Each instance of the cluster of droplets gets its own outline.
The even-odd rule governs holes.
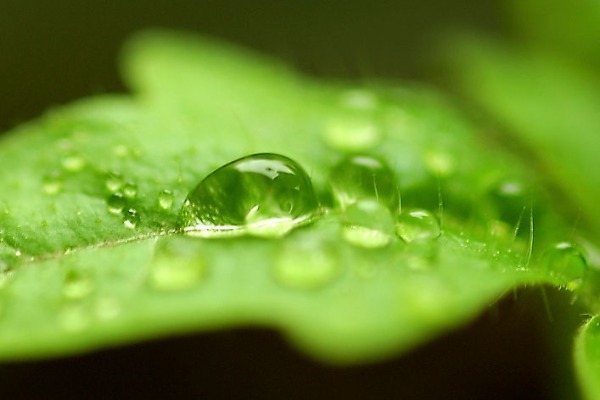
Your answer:
[[[112,214],[117,215],[122,217],[123,225],[128,228],[133,229],[140,223],[140,216],[136,208],[131,205],[138,195],[138,186],[133,182],[124,180],[120,173],[116,172],[111,172],[106,175],[105,182],[105,188],[110,194],[106,200],[107,209]]]
[[[204,237],[228,237],[246,235],[269,237],[281,237],[297,227],[312,221],[327,212],[318,200],[309,177],[298,163],[282,155],[264,153],[244,157],[227,164],[211,173],[189,194],[182,207],[181,216],[185,232],[190,235]],[[376,248],[388,246],[396,235],[406,242],[435,239],[441,232],[437,218],[426,210],[410,210],[400,213],[400,195],[396,176],[392,169],[381,159],[366,155],[356,155],[345,158],[331,169],[330,186],[342,224],[342,237],[348,242],[359,247]]]

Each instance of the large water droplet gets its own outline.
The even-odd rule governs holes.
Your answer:
[[[294,228],[312,220],[318,210],[318,203],[309,177],[299,164],[289,158],[275,154],[255,154],[234,161],[223,166],[204,178],[196,188],[191,191],[183,205],[181,216],[185,232],[191,235],[203,237],[212,237],[235,236],[246,234],[268,237],[281,237]]]
[[[197,285],[204,280],[207,274],[207,260],[205,256],[198,254],[198,248],[185,241],[180,238],[169,238],[158,243],[148,275],[148,282],[149,286],[157,290],[164,291],[176,291],[189,289]]]
[[[431,240],[439,237],[441,233],[439,222],[436,217],[428,211],[419,209],[415,209],[411,210],[404,210],[398,219],[396,226],[396,232],[398,236],[407,242]]]
[[[542,264],[547,268],[551,275],[565,283],[566,288],[570,290],[574,290],[581,286],[588,269],[588,265],[587,260],[582,250],[578,246],[568,242],[561,242],[546,250],[542,257]]]
[[[161,208],[166,210],[171,208],[174,202],[174,195],[171,190],[165,189],[159,193],[158,200],[159,205]]]
[[[331,186],[337,204],[341,209],[343,222],[342,235],[349,243],[362,247],[373,248],[386,246],[392,241],[394,234],[395,215],[400,211],[400,197],[395,175],[391,169],[381,160],[368,156],[354,156],[344,160],[334,167],[331,174]]]
[[[312,235],[302,235],[293,240],[287,241],[276,258],[273,267],[273,275],[275,280],[284,286],[301,289],[315,289],[323,287],[339,276],[341,270],[338,257],[333,244]]]

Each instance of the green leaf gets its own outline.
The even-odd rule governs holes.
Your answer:
[[[600,399],[600,317],[596,316],[588,321],[581,330],[577,338],[575,345],[575,362],[577,369],[578,378],[584,395],[586,399]]]
[[[532,248],[532,220],[540,228],[534,239],[543,247],[564,224],[546,207],[530,208],[532,202],[545,203],[545,195],[532,173],[511,156],[495,150],[439,96],[420,89],[375,82],[359,86],[312,80],[250,53],[226,45],[181,34],[151,32],[137,36],[126,48],[124,70],[136,96],[107,96],[83,100],[19,127],[0,141],[0,165],[6,172],[0,179],[0,359],[32,358],[66,354],[166,335],[244,325],[275,327],[306,351],[327,362],[362,362],[390,356],[467,322],[508,291],[519,285],[547,282],[572,287],[572,276],[554,273],[537,265],[538,251]],[[278,240],[250,237],[208,240],[182,236],[179,211],[188,193],[211,171],[239,157],[262,152],[280,153],[298,162],[310,175],[321,202],[334,210]],[[332,204],[329,177],[334,166],[348,153],[359,151],[376,156],[394,167],[400,189],[403,209],[425,208],[440,220],[443,235],[407,243],[396,237],[389,246],[375,249],[347,243],[341,236],[343,216]]]

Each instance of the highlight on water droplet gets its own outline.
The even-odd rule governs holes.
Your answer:
[[[174,196],[173,192],[167,189],[165,189],[160,192],[158,196],[158,203],[161,208],[165,210],[170,209],[172,206],[174,202]]]
[[[131,182],[127,182],[122,188],[122,192],[125,198],[130,199],[134,199],[137,195],[137,191],[138,189],[136,184]]]
[[[184,203],[181,213],[181,219],[185,233],[195,236],[206,237],[218,237],[248,235],[267,237],[281,237],[293,229],[311,221],[318,214],[318,202],[309,177],[299,164],[289,158],[276,154],[264,153],[247,156],[226,164],[203,179],[198,186],[191,191]]]
[[[400,210],[400,196],[395,174],[382,160],[371,156],[361,155],[356,155],[343,160],[332,169],[330,183],[335,201],[341,212],[343,238],[351,244],[368,248],[376,248],[386,246],[393,240],[394,232],[395,217]]]
[[[299,289],[316,289],[324,287],[336,279],[341,274],[341,267],[335,245],[325,238],[314,235],[300,235],[285,241],[272,265],[273,278],[279,283],[287,287]]]
[[[116,192],[107,199],[107,205],[109,212],[113,213],[114,214],[118,214],[122,213],[123,208],[125,207],[126,201],[122,193],[118,192]]]
[[[553,277],[557,279],[569,290],[574,290],[580,287],[588,271],[588,264],[587,259],[582,250],[578,245],[568,242],[560,242],[547,249],[542,256],[541,263],[550,273]]]
[[[195,287],[206,278],[208,269],[208,264],[206,255],[202,251],[202,247],[198,246],[198,242],[191,243],[183,238],[172,237],[163,239],[158,242],[148,274],[147,281],[149,286],[156,290],[163,291],[175,291],[186,290]]]
[[[439,222],[437,218],[433,214],[426,210],[418,209],[411,209],[409,210],[404,210],[398,218],[396,225],[396,233],[400,238],[409,243],[415,241],[425,241],[435,239],[439,237],[441,233]]]
[[[127,228],[132,229],[136,228],[140,221],[140,217],[136,209],[130,208],[124,214],[123,219],[123,223]]]
[[[325,128],[324,135],[324,140],[326,144],[335,149],[347,152],[353,152],[369,150],[379,144],[382,138],[382,132],[380,127],[369,118],[352,115],[345,115],[336,119],[332,119]]]

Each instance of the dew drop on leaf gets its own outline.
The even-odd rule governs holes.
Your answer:
[[[63,156],[61,160],[61,164],[63,168],[67,171],[72,172],[76,172],[81,170],[85,165],[85,161],[82,156],[77,153],[72,152]]]
[[[331,186],[335,200],[342,213],[341,217],[343,221],[342,236],[349,242],[355,245],[371,248],[383,247],[391,242],[394,236],[395,217],[400,209],[400,197],[395,174],[382,160],[370,156],[356,155],[345,159],[333,168],[330,178]]]
[[[123,185],[123,179],[120,173],[114,171],[107,174],[107,176],[105,182],[105,186],[108,191],[112,193],[114,193],[120,189]]]
[[[265,237],[281,237],[294,228],[312,220],[318,211],[318,203],[309,177],[298,163],[281,155],[264,153],[247,156],[224,165],[204,178],[197,187],[192,190],[185,201],[181,213],[181,219],[186,233],[194,236],[209,237],[238,236],[246,234]]]
[[[125,198],[131,199],[135,198],[137,195],[137,191],[138,189],[136,184],[131,182],[127,182],[122,188],[122,191]]]
[[[113,213],[114,214],[120,214],[122,211],[125,205],[125,199],[122,193],[118,192],[116,192],[107,199],[107,205],[109,212]]]
[[[435,239],[439,237],[441,233],[440,225],[437,219],[433,214],[426,210],[416,209],[409,210],[404,210],[398,218],[396,226],[396,234],[407,243],[415,241],[423,241]]]
[[[136,209],[130,208],[124,212],[123,220],[123,224],[128,228],[130,229],[134,229],[138,224],[140,222],[140,218],[139,214]]]
[[[93,279],[85,272],[77,269],[71,269],[66,271],[62,292],[64,297],[70,299],[80,299],[85,297],[93,291],[94,287]]]
[[[43,192],[49,195],[53,195],[57,194],[62,190],[63,186],[63,180],[60,174],[55,171],[44,176],[42,180],[42,188]]]
[[[161,208],[165,210],[170,209],[172,206],[174,202],[174,195],[171,190],[165,189],[160,192],[158,198],[158,203]]]
[[[294,240],[285,243],[275,260],[272,269],[274,279],[283,286],[301,289],[315,289],[323,287],[336,279],[339,275],[341,270],[338,257],[335,251],[335,247],[320,239],[304,235]]]
[[[588,268],[587,260],[581,249],[575,244],[567,242],[560,242],[545,251],[542,257],[542,265],[549,271],[551,275],[563,282],[567,289],[574,290],[580,287],[587,272]]]

